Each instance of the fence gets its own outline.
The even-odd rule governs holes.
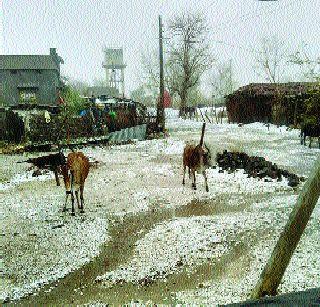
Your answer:
[[[108,136],[109,133],[117,131],[125,131],[123,136],[125,140],[130,137],[141,139],[140,135],[151,134],[156,129],[155,118],[142,113],[137,113],[134,108],[120,108],[116,110],[116,118],[111,118],[109,112],[86,112],[81,116],[67,116],[61,112],[58,114],[51,114],[47,111],[43,110],[3,110],[0,113],[0,131],[4,131],[0,134],[0,139],[7,141],[11,143],[43,144],[63,142],[75,139],[95,138],[99,137]],[[146,133],[133,133],[129,128],[144,125]],[[120,135],[119,133],[114,135]]]

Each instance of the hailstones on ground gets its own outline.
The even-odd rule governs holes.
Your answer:
[[[130,282],[145,286],[151,283],[156,279],[164,279],[170,274],[186,266],[190,267],[197,263],[213,258],[218,257],[229,248],[223,243],[222,234],[216,231],[216,225],[211,217],[202,216],[198,217],[179,218],[163,223],[157,225],[141,239],[136,242],[133,256],[128,263],[115,270],[98,277],[97,281],[103,282],[108,288],[114,284]]]

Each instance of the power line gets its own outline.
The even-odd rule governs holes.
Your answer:
[[[57,29],[56,16],[57,8],[57,4],[56,0],[53,0],[53,15],[54,19],[53,17],[54,29],[54,34],[56,42],[57,46],[58,44],[58,34]]]
[[[252,53],[257,53],[260,51],[256,51],[252,49],[250,49],[241,45],[237,44],[228,43],[228,42],[221,40],[216,40],[215,42],[219,44],[222,44],[227,45],[231,47],[236,48]]]
[[[276,7],[266,11],[263,11],[259,14],[255,15],[249,14],[245,14],[241,16],[239,21],[235,23],[233,23],[231,22],[237,19],[235,18],[234,18],[229,21],[222,24],[222,26],[218,26],[217,30],[221,30],[225,28],[226,26],[230,25],[234,27],[234,26],[239,24],[245,21],[247,21],[251,19],[252,17],[255,18],[261,16],[266,13],[272,13],[280,8],[278,7]],[[286,5],[281,8],[287,8],[291,6],[295,3],[297,2],[293,1]],[[241,17],[246,17],[244,16],[249,16],[249,18],[242,19],[244,18]]]
[[[222,40],[216,40],[216,43],[220,43],[223,44],[236,48],[238,48],[245,51],[252,53],[257,53],[259,52],[252,49],[250,49],[239,44],[234,44],[226,42]],[[240,20],[238,22],[233,24],[234,25],[236,25],[244,21],[246,21],[250,19],[251,18],[248,18]],[[280,9],[278,8],[274,8],[271,10],[267,11],[267,13],[270,13],[274,12],[276,9]],[[289,3],[286,7],[287,8],[293,5],[296,2],[292,1],[294,2]],[[264,14],[265,12],[265,11],[260,14],[253,16],[250,17],[258,17]],[[221,29],[224,27],[221,27],[217,29]]]
[[[215,25],[217,26],[217,30],[223,29],[226,26],[230,24],[230,22],[231,22],[236,19],[234,18],[232,19],[230,20],[232,21],[225,22],[225,21],[222,23]],[[243,19],[241,18],[252,15],[252,12],[251,12],[244,14],[239,17],[239,19]],[[256,13],[258,10],[257,8]],[[254,14],[253,17],[255,16]]]
[[[264,11],[259,14],[252,14],[252,12],[244,14],[240,16],[240,20],[237,21],[239,22],[233,23],[232,24],[233,21],[238,19],[237,17],[233,18],[229,21],[228,22],[224,22],[217,27],[216,30],[221,30],[225,28],[229,25],[231,24],[233,26],[238,25],[243,22],[246,21],[250,20],[251,18],[255,18],[263,15],[266,13],[272,13],[280,8],[278,7],[265,11]],[[253,50],[249,50],[248,48],[238,45],[239,46],[236,45],[221,41],[217,41],[228,45],[229,45],[233,47],[237,47],[241,49],[246,50],[250,52],[254,52]],[[287,8],[291,6],[296,2],[293,1],[286,5],[281,8]],[[167,37],[169,38],[164,38],[165,40],[169,40],[173,38],[171,37]],[[247,16],[249,17],[244,19],[243,17],[245,17]],[[255,9],[255,12],[257,12],[258,8],[258,6],[256,11]],[[213,2],[211,5],[212,6]]]
[[[159,16],[159,69],[160,67],[159,76],[160,80],[159,89],[160,94],[158,103],[157,112],[157,122],[158,128],[161,128],[164,133],[165,124],[164,111],[164,76],[163,55],[163,47],[162,34],[163,36],[162,29],[163,25],[162,24],[162,18],[160,14]]]
[[[2,42],[3,46],[2,45],[3,51],[3,55],[5,52],[5,34],[4,23],[5,25],[4,18],[4,1],[1,1],[1,7],[2,15],[1,13],[2,18],[1,20],[2,36],[1,38]]]

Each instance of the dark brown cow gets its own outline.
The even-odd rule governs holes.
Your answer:
[[[183,156],[183,168],[184,166],[183,180],[182,184],[185,185],[185,179],[186,167],[190,168],[189,169],[189,179],[192,174],[192,186],[195,191],[196,189],[196,177],[195,172],[203,174],[205,181],[206,191],[209,191],[207,180],[206,172],[206,168],[211,167],[211,154],[209,149],[206,145],[202,146],[200,144],[196,145],[191,144],[187,144],[184,149]]]
[[[311,148],[312,138],[313,137],[317,137],[318,139],[318,145],[320,149],[320,123],[318,124],[310,124],[304,123],[306,124],[302,124],[300,133],[301,143],[302,145],[306,145],[306,137],[309,136],[310,140],[309,144],[309,148]]]
[[[62,172],[66,190],[66,198],[64,207],[63,211],[67,210],[66,206],[67,206],[68,195],[71,194],[72,206],[72,215],[75,215],[74,204],[74,196],[73,192],[75,191],[77,202],[78,207],[81,213],[85,212],[84,211],[84,197],[83,199],[84,184],[89,172],[89,161],[87,157],[81,152],[72,152],[68,154],[67,163],[61,167]],[[79,199],[79,189],[80,191],[80,202]]]

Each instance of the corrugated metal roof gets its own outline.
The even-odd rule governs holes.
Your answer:
[[[59,62],[56,62],[55,57],[48,55],[0,55],[0,69],[13,69],[11,70],[28,69],[55,70],[59,70]],[[59,58],[56,59],[59,60]]]

